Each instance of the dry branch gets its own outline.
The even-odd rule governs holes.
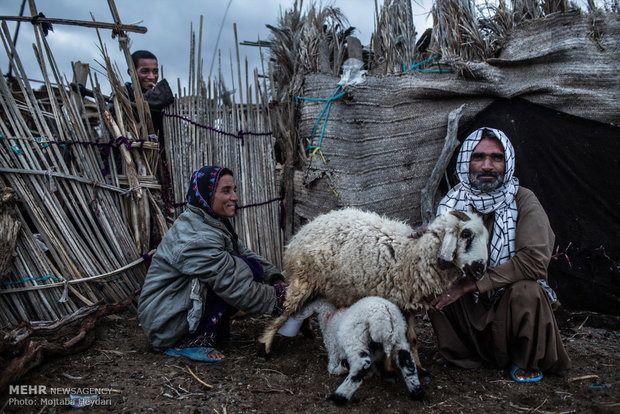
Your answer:
[[[590,374],[588,375],[581,376],[575,377],[571,377],[573,378],[568,379],[568,382],[579,381],[587,379],[598,379],[599,377],[598,375],[594,374]]]
[[[54,355],[70,355],[84,350],[91,346],[95,339],[94,328],[98,320],[107,315],[120,312],[127,308],[133,298],[129,297],[123,301],[111,304],[98,304],[88,308],[84,308],[53,323],[45,325],[34,325],[27,322],[5,335],[0,343],[2,365],[0,369],[3,373],[0,383],[0,390],[15,382],[28,371],[42,363],[47,356]],[[5,366],[4,361],[9,361]]]
[[[110,29],[115,32],[126,31],[139,33],[143,34],[147,32],[147,28],[142,26],[118,24],[113,23],[67,19],[44,17],[35,16],[35,18],[22,16],[0,16],[0,20],[24,22],[35,22],[38,24],[42,24],[47,23],[65,25],[87,27],[91,28]]]
[[[213,386],[205,382],[198,377],[194,373],[190,368],[190,367],[186,365],[186,368],[187,370],[191,375],[194,378],[200,383],[206,387],[211,389],[214,388]]]
[[[421,207],[422,223],[425,224],[429,223],[434,215],[433,202],[434,197],[442,176],[446,170],[452,156],[459,144],[457,136],[458,125],[464,105],[462,105],[455,110],[451,111],[448,117],[447,131],[444,146],[435,166],[432,171],[427,183],[421,191],[421,197],[420,201]]]

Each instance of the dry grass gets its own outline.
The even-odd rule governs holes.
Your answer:
[[[415,44],[417,35],[412,16],[414,11],[410,0],[384,0],[382,4],[375,0],[375,30],[371,38],[371,44],[365,48],[365,68],[372,74],[378,75],[400,72],[409,68],[414,64],[433,58],[418,69],[428,69],[438,63],[446,64],[457,71],[467,61],[481,61],[498,56],[514,26],[524,21],[543,18],[548,14],[569,10],[568,0],[436,0],[432,8],[433,28],[429,46]],[[303,1],[295,1],[292,7],[283,12],[276,26],[268,26],[271,31],[269,76],[271,80],[272,103],[277,102],[278,106],[272,112],[272,122],[277,140],[278,161],[298,167],[303,165],[307,156],[305,149],[308,143],[299,141],[294,133],[296,123],[293,97],[300,92],[301,79],[305,73],[314,72],[329,73],[338,76],[341,65],[346,58],[347,50],[346,38],[354,32],[338,8],[322,7],[311,4],[303,11]],[[588,0],[588,11],[617,11],[617,0]]]
[[[448,0],[436,0],[432,11],[434,20],[433,33],[430,49],[432,53],[439,55],[446,60],[481,61],[497,56],[514,26],[526,20],[533,20],[542,18],[549,14],[568,10],[567,0],[514,0],[510,2],[503,0],[494,1]]]
[[[311,3],[306,12],[302,12],[303,1],[295,1],[292,8],[287,10],[281,15],[277,26],[266,25],[271,30],[270,45],[270,76],[272,91],[272,117],[272,123],[277,143],[279,161],[286,165],[297,165],[305,159],[305,148],[307,143],[298,141],[295,132],[295,113],[294,96],[300,94],[300,82],[304,73],[321,72],[337,75],[346,56],[345,39],[352,31],[339,8],[331,7],[320,8]]]

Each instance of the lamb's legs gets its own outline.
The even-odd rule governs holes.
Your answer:
[[[383,371],[382,375],[385,382],[392,383],[392,384],[396,383],[396,376],[395,369],[393,365],[392,360],[389,358],[383,358]]]
[[[400,349],[397,353],[397,364],[401,371],[411,398],[417,400],[423,398],[424,392],[420,385],[420,381],[418,375],[414,359],[410,350],[406,349]]]
[[[341,375],[347,372],[348,370],[347,366],[349,361],[340,359],[340,356],[333,353],[328,352],[328,372],[333,375]]]
[[[417,366],[420,376],[430,379],[430,372],[425,369],[422,365],[419,358],[417,338],[415,328],[415,316],[413,312],[406,312],[405,316],[407,324],[407,339],[409,343],[414,356],[415,361],[414,361]]]
[[[344,405],[349,401],[352,395],[359,387],[367,375],[371,372],[372,364],[372,359],[368,350],[359,350],[359,349],[347,354],[347,359],[349,363],[349,373],[346,378],[333,394],[327,399],[330,401],[338,405]]]

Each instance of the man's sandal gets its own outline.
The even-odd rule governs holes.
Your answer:
[[[521,369],[515,365],[513,365],[510,371],[511,376],[514,381],[523,383],[530,382],[536,382],[540,381],[543,377],[543,375],[542,371],[538,370],[537,376],[528,379],[520,378],[516,375],[517,371]]]

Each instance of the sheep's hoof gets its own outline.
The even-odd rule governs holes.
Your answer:
[[[409,397],[413,400],[421,400],[424,396],[424,390],[420,387],[418,387],[410,392]]]
[[[266,360],[269,356],[269,354],[266,349],[266,345],[265,343],[257,342],[256,349],[258,357]]]
[[[335,393],[331,394],[327,399],[329,402],[339,406],[344,406],[348,402],[347,398],[342,395]]]

